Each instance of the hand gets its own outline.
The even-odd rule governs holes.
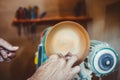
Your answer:
[[[15,57],[16,53],[15,55],[15,51],[17,51],[19,47],[15,46],[13,46],[9,43],[3,39],[1,37],[0,39],[0,62],[7,61],[11,61],[11,59]]]
[[[78,66],[74,66],[73,68],[73,64],[77,61],[77,57],[75,56],[71,56],[67,61],[65,57],[60,57],[57,55],[54,55],[50,56],[50,58],[42,65],[41,65],[32,77],[27,80],[70,80],[80,71],[80,67]]]

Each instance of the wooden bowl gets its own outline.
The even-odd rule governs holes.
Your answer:
[[[51,29],[46,37],[45,46],[47,56],[49,56],[53,54],[62,54],[64,56],[69,52],[73,53],[72,54],[72,55],[76,55],[78,58],[78,62],[80,63],[87,57],[90,45],[90,40],[87,32],[83,27],[83,26],[75,22],[69,21],[65,21],[61,22],[53,26],[52,29]]]

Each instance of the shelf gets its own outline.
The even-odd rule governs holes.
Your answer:
[[[65,17],[47,17],[35,19],[30,19],[32,20],[28,19],[24,20],[23,19],[19,19],[19,20],[15,18],[13,20],[13,24],[26,23],[45,23],[49,22],[50,23],[54,22],[67,21],[65,20],[72,21],[78,21],[87,22],[91,20],[92,20],[92,18],[85,16],[73,17],[75,16],[67,16]]]
[[[55,25],[55,24],[60,22],[63,21],[74,21],[79,23],[83,25],[86,30],[87,30],[86,26],[87,22],[91,21],[93,19],[87,16],[81,16],[77,17],[71,16],[66,16],[64,17],[47,17],[35,19],[30,19],[32,20],[28,19],[24,20],[25,19],[19,19],[19,20],[15,18],[13,19],[13,23],[12,24],[18,28],[18,34],[20,35],[24,35],[24,34],[27,30],[27,33],[32,35],[32,34],[36,33],[36,26],[39,25],[51,26]],[[27,29],[28,30],[25,29],[26,27]]]

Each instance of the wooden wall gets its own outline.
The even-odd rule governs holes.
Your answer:
[[[38,44],[39,44],[40,40],[40,32],[48,26],[42,25],[38,25],[37,27],[37,31],[34,43],[33,42],[32,40],[25,36],[20,37],[18,36],[16,27],[13,26],[12,23],[13,18],[18,7],[21,6],[26,7],[30,5],[38,5],[39,7],[39,14],[40,14],[45,11],[47,11],[47,16],[51,17],[54,16],[74,15],[74,11],[73,13],[74,7],[75,5],[78,0],[0,0],[0,36],[14,45],[16,45],[20,46],[20,48],[15,59],[12,62],[8,63],[0,63],[0,80],[25,80],[33,74],[35,70],[36,66],[35,66],[33,61],[34,57],[34,53],[36,52]],[[119,27],[112,27],[107,30],[106,26],[110,26],[106,24],[106,5],[107,5],[115,2],[119,0],[86,0],[87,10],[88,15],[92,17],[93,19],[93,21],[89,24],[88,25],[88,31],[91,39],[94,39],[109,42],[114,47],[118,49],[116,50],[120,50],[119,41],[120,40],[119,35],[115,36],[114,39],[110,35],[110,34],[114,36],[115,34],[119,34]],[[113,80],[113,79],[115,76],[116,78],[115,73],[114,73],[110,75],[106,77],[105,76],[105,80]],[[113,33],[111,33],[111,31],[113,28]],[[98,78],[93,79],[96,80],[98,80]],[[107,32],[105,33],[104,31],[105,31]],[[114,24],[113,26],[115,26]],[[117,80],[119,80],[118,78]],[[109,77],[110,76],[112,77]]]
[[[0,0],[0,36],[9,42],[14,45],[18,45],[20,48],[17,53],[17,55],[15,59],[12,62],[8,63],[0,63],[0,80],[25,80],[33,74],[36,68],[35,64],[34,66],[34,60],[33,62],[34,57],[34,53],[37,51],[37,47],[40,41],[40,35],[41,31],[47,27],[49,26],[38,25],[37,27],[37,31],[35,39],[34,43],[29,37],[29,40],[27,36],[22,36],[20,37],[17,33],[17,29],[16,27],[12,25],[12,21],[15,15],[16,10],[21,6],[24,7],[28,7],[29,5],[33,6],[35,5],[39,6],[39,14],[40,14],[45,11],[47,11],[47,16],[51,17],[60,16],[60,15],[65,13],[66,14],[72,15],[73,13],[73,7],[75,3],[78,0]]]

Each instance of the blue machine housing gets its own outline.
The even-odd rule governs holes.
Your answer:
[[[93,73],[97,76],[99,77],[104,76],[111,73],[112,72],[113,72],[116,67],[116,66],[118,63],[118,55],[117,53],[109,44],[94,40],[91,40],[90,49],[89,54],[86,59],[87,59],[87,61],[83,61],[80,65],[81,69],[82,69],[79,75],[80,79],[81,80],[91,80],[92,78],[91,74]],[[45,43],[46,37],[50,30],[50,28],[47,28],[45,31],[45,33],[43,37],[41,42],[38,47],[38,62],[37,67],[38,67],[48,59],[47,54],[46,56]],[[86,71],[90,71],[88,72],[86,74]],[[77,80],[79,79],[74,79]]]

